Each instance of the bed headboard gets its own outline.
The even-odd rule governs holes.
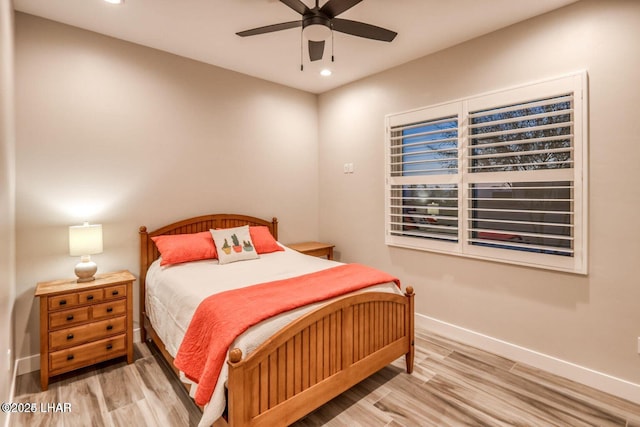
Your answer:
[[[234,214],[211,214],[182,220],[162,227],[150,232],[147,230],[146,226],[141,226],[139,230],[140,240],[140,271],[139,273],[141,330],[144,330],[145,294],[146,290],[145,285],[146,273],[149,267],[160,255],[158,250],[151,238],[159,235],[188,234],[206,231],[217,228],[229,228],[247,225],[267,226],[275,239],[278,240],[278,220],[274,217],[270,222],[259,218],[244,215]]]

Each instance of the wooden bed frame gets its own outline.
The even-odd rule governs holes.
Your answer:
[[[240,349],[230,349],[229,356],[228,399],[227,419],[219,419],[214,425],[235,427],[288,425],[296,421],[400,357],[405,356],[407,373],[412,373],[414,356],[414,296],[412,287],[407,287],[405,296],[379,292],[362,293],[342,298],[308,313],[285,327],[244,358]],[[151,238],[160,235],[194,233],[216,228],[226,228],[247,225],[263,225],[268,227],[274,237],[278,239],[278,222],[276,218],[269,222],[255,217],[231,214],[216,214],[196,217],[170,224],[149,233],[144,226],[140,227],[140,320],[142,341],[152,340],[175,371],[172,358],[150,323],[145,310],[145,286],[146,272],[153,261],[159,257],[159,253]]]

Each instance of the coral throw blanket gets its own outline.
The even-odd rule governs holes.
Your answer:
[[[345,264],[325,270],[296,277],[219,293],[206,298],[197,308],[176,356],[174,364],[190,379],[198,384],[195,400],[198,405],[205,405],[211,397],[230,346],[236,337],[252,326],[268,318],[292,309],[335,297],[373,285],[394,281],[400,288],[400,283],[398,279],[383,272],[369,267],[357,264]]]

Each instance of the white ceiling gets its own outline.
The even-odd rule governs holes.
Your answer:
[[[369,40],[334,32],[335,63],[329,63],[331,44],[327,44],[323,61],[309,62],[306,51],[304,55],[304,71],[300,71],[300,28],[243,38],[234,34],[239,31],[298,19],[300,15],[277,0],[126,0],[120,5],[109,4],[102,0],[13,0],[16,10],[125,40],[314,93],[320,93],[512,24],[572,3],[577,0],[364,0],[339,17],[380,26],[398,32],[398,36],[390,43]],[[329,67],[334,72],[329,78],[318,75],[321,67]],[[313,6],[314,0],[302,0],[309,7]]]

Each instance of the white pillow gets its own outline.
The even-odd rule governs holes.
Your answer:
[[[225,264],[237,261],[260,258],[251,239],[248,225],[240,227],[223,229],[210,229],[218,254],[219,264]]]

